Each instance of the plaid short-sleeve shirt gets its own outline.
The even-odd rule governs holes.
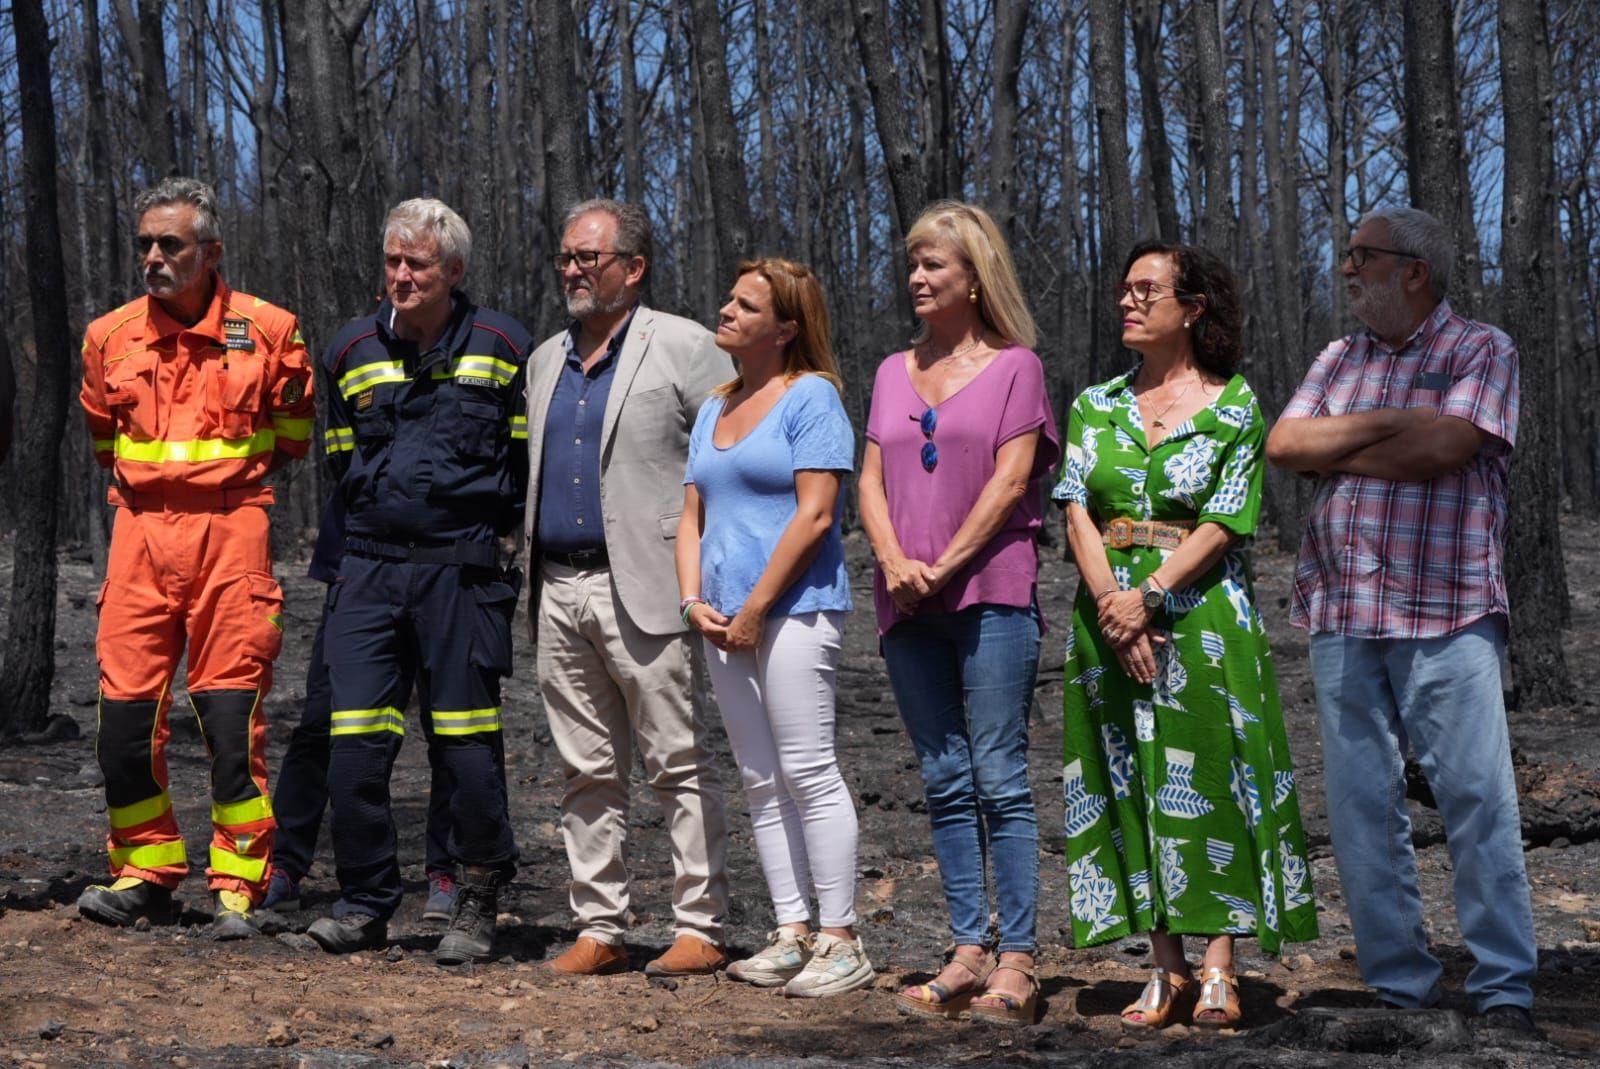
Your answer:
[[[1509,613],[1504,566],[1507,482],[1518,414],[1518,359],[1510,338],[1497,328],[1461,318],[1443,301],[1402,346],[1393,350],[1367,330],[1332,343],[1318,358],[1285,409],[1282,418],[1337,416],[1382,408],[1431,406],[1441,415],[1463,418],[1489,435],[1484,446],[1463,469],[1423,482],[1405,482],[1341,473],[1319,481],[1298,559],[1291,612],[1293,626],[1359,638],[1430,638],[1451,634],[1485,615]]]

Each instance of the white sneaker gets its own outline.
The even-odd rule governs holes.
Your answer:
[[[727,976],[759,987],[768,988],[782,985],[800,974],[812,957],[809,936],[799,935],[789,928],[781,927],[768,934],[770,945],[751,957],[734,963],[726,969]]]
[[[875,978],[875,972],[863,949],[859,937],[849,941],[839,939],[824,932],[813,936],[813,955],[802,971],[785,985],[783,992],[786,997],[826,997],[851,991],[870,983]]]

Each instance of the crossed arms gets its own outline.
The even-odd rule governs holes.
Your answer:
[[[1337,416],[1280,418],[1267,437],[1267,457],[1271,464],[1314,478],[1346,473],[1404,482],[1424,482],[1464,467],[1488,441],[1488,434],[1464,418],[1438,415],[1431,406],[1411,408],[1385,408]]]

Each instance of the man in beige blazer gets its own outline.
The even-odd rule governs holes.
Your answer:
[[[691,648],[678,610],[673,554],[690,430],[710,388],[732,377],[732,364],[703,326],[638,303],[651,252],[650,222],[637,206],[595,199],[573,207],[564,220],[561,251],[553,257],[573,324],[538,347],[528,362],[528,436],[530,472],[526,525],[532,566],[530,613],[542,698],[566,777],[561,823],[572,874],[570,899],[582,936],[549,966],[566,974],[610,974],[630,967],[623,936],[629,904],[628,872],[624,857],[634,745],[662,808],[674,851],[674,944],[644,968],[652,976],[709,973],[726,964],[722,925],[727,903],[725,818],[722,797],[691,697]]]

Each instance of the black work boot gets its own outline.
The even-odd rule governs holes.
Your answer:
[[[80,895],[77,904],[81,916],[100,923],[112,926],[132,926],[142,917],[153,923],[166,923],[172,919],[172,891],[157,884],[131,877],[121,877],[111,884],[90,886]]]
[[[366,949],[380,949],[387,945],[387,921],[369,913],[351,912],[337,918],[326,917],[313,922],[307,930],[307,934],[327,952],[337,954],[351,953]]]
[[[436,962],[441,965],[455,965],[492,960],[498,908],[499,872],[464,866],[458,887],[451,919],[436,951]]]
[[[212,937],[220,942],[248,938],[258,934],[253,905],[248,895],[232,890],[216,890],[213,895],[214,910],[213,914]]]

